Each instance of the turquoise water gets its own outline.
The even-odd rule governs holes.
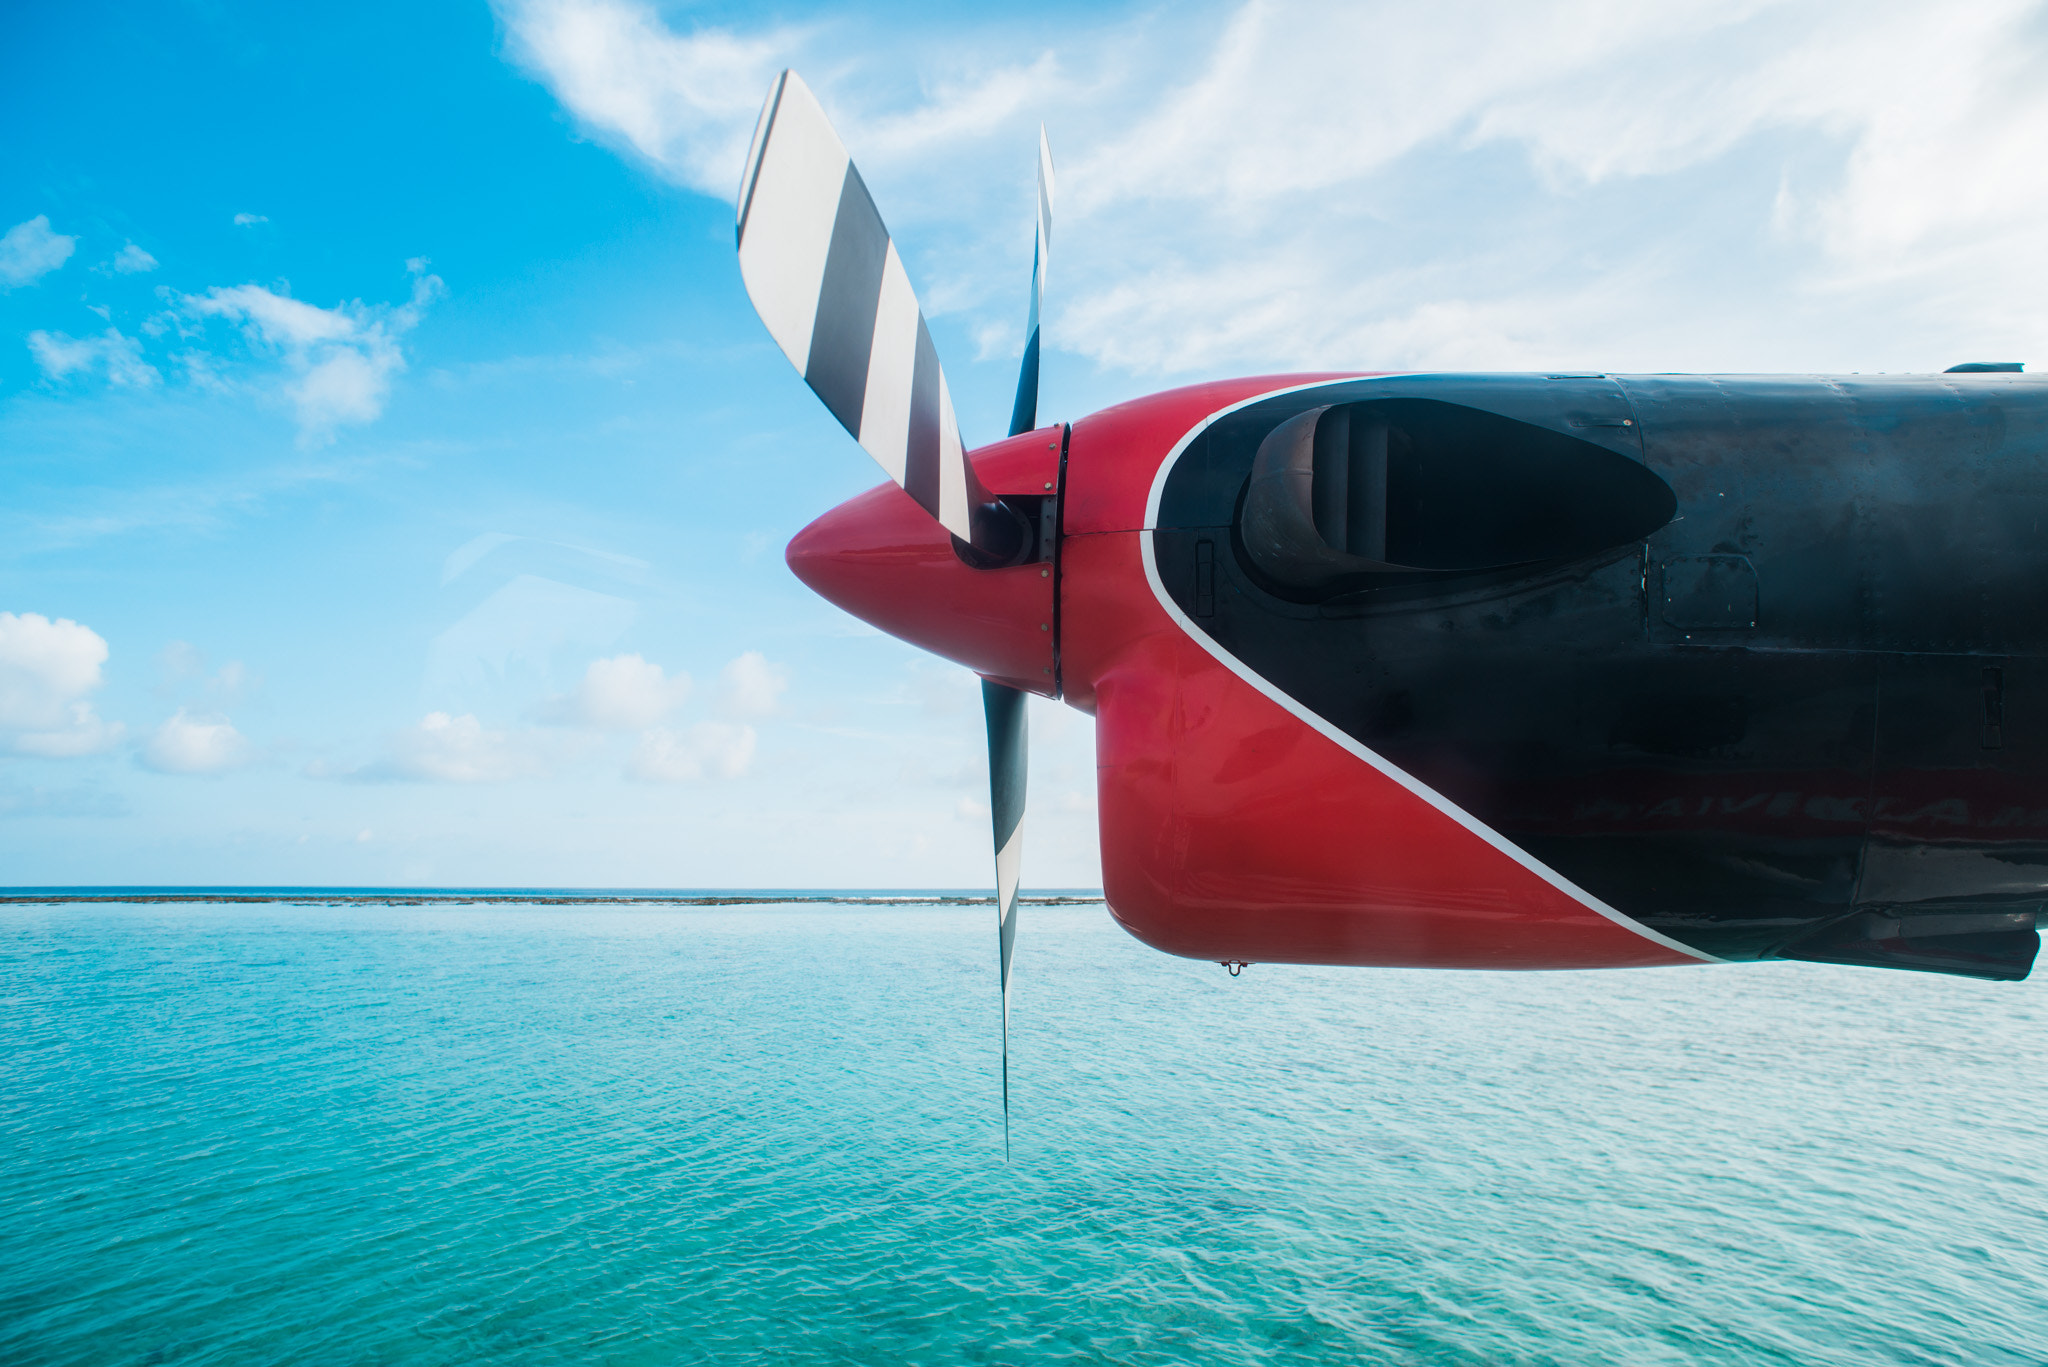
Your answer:
[[[2048,1360],[2042,989],[1807,965],[1523,976],[1251,968],[1241,978],[1144,950],[1094,907],[1026,908],[1014,1007],[1015,1162],[1003,1166],[990,909],[186,906],[0,906],[0,1362],[39,1363],[1349,1363],[2039,1363]]]

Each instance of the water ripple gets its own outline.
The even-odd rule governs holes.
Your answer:
[[[2042,1198],[2041,990],[1814,966],[1506,976],[1254,968],[1239,979],[1143,950],[1092,908],[1034,908],[1013,1015],[1016,1162],[1002,1165],[988,908],[91,905],[0,907],[0,1360],[16,1364],[961,1362],[976,1363],[2039,1363],[2048,1360],[2048,1217]]]

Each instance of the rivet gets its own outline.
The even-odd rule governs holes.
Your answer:
[[[1053,488],[1053,484],[1049,482],[1043,484],[1043,488],[1048,491]]]
[[[1057,442],[1048,442],[1048,450],[1052,450],[1057,449]]]
[[[1049,624],[1041,623],[1041,630],[1045,631],[1049,630]]]
[[[1045,570],[1041,570],[1041,578],[1049,577],[1049,569]]]

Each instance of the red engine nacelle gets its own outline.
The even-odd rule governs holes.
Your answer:
[[[971,568],[955,554],[950,537],[899,488],[884,484],[826,514],[791,541],[788,562],[807,586],[877,627],[1003,683],[1063,700],[1096,717],[1103,878],[1111,913],[1136,937],[1168,953],[1219,961],[1522,969],[1677,964],[1706,958],[1609,908],[1234,663],[1188,623],[1159,582],[1149,547],[1155,489],[1188,440],[1221,413],[1265,394],[1338,376],[1257,377],[1174,390],[1103,411],[1071,427],[1063,454],[1060,429],[1042,429],[973,453],[977,474],[997,494],[1060,497],[1056,559],[993,571]]]

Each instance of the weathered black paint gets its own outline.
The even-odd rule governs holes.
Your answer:
[[[1810,958],[2007,978],[2024,976],[2035,952],[2034,914],[2048,893],[2048,383],[2016,374],[1908,377],[1421,376],[1350,382],[1272,399],[1224,418],[1195,440],[1168,478],[1154,541],[1163,581],[1200,628],[1265,678],[1628,915],[1717,956]],[[1382,575],[1318,597],[1275,583],[1248,562],[1233,529],[1259,441],[1290,416],[1320,405],[1434,400],[1512,419],[1638,460],[1676,495],[1676,514],[1650,536],[1572,560],[1458,574]]]

